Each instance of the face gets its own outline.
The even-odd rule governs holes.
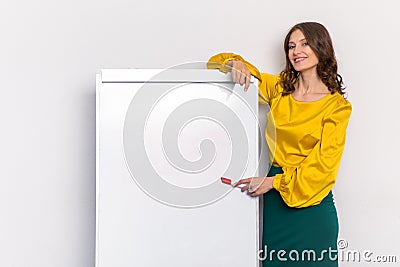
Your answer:
[[[295,30],[291,35],[289,39],[288,48],[288,56],[291,63],[295,70],[299,72],[312,69],[316,69],[318,62],[319,62],[317,57],[307,42],[303,33],[299,30]]]

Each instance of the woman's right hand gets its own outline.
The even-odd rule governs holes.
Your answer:
[[[232,72],[232,79],[234,83],[238,83],[241,85],[245,84],[244,91],[246,92],[250,86],[251,72],[243,62],[239,60],[232,60],[227,63],[228,66],[232,67],[231,74]]]

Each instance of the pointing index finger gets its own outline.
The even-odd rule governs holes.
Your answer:
[[[247,184],[251,182],[251,178],[245,178],[247,179],[242,179],[233,184],[234,187],[238,187],[236,186],[243,184]]]

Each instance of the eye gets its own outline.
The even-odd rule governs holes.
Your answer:
[[[308,46],[309,45],[308,42],[306,42],[301,45],[305,46]]]
[[[289,45],[288,47],[289,51],[290,49],[294,49],[295,47],[295,45]]]

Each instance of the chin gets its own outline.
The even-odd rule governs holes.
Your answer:
[[[301,72],[310,70],[314,68],[315,68],[316,71],[316,66],[313,66],[309,67],[305,66],[303,67],[294,67],[294,68],[297,72]]]
[[[304,70],[304,68],[297,66],[295,66],[292,62],[292,67],[295,71],[300,72],[300,71]]]
[[[304,70],[304,68],[295,68],[293,69],[297,72],[300,72]]]

